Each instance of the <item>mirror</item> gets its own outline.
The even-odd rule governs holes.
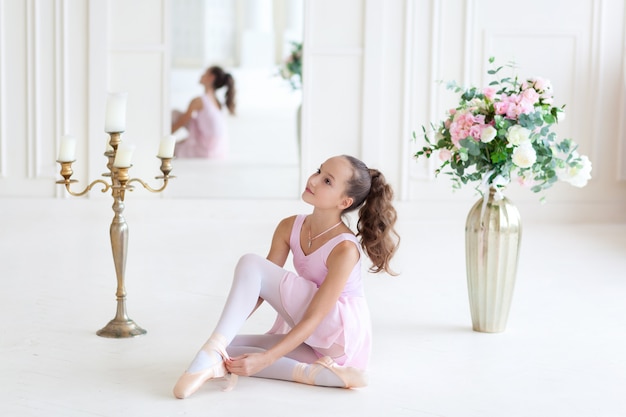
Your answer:
[[[224,158],[175,158],[173,174],[177,176],[176,186],[169,187],[167,196],[185,198],[298,198],[301,192],[300,169],[300,123],[301,89],[297,82],[293,85],[280,70],[285,67],[292,51],[302,44],[303,0],[171,0],[171,55],[170,90],[171,110],[186,111],[191,99],[204,95],[204,88],[200,83],[201,76],[212,66],[220,66],[235,79],[236,115],[229,115],[226,106],[222,106],[228,141],[228,152]],[[216,98],[224,104],[226,88],[216,90]],[[178,140],[186,138],[189,131],[183,128],[174,133]]]

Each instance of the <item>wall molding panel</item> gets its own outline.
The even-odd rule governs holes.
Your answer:
[[[361,157],[373,166],[381,166],[383,154],[381,148],[383,144],[379,138],[384,137],[383,124],[383,111],[380,110],[384,95],[384,85],[380,80],[384,79],[385,73],[384,62],[380,57],[383,53],[385,40],[388,35],[384,24],[385,10],[383,2],[379,0],[366,0],[365,5],[365,11],[363,65],[363,86],[361,140]]]
[[[6,162],[8,150],[6,143],[6,122],[7,118],[6,113],[6,94],[2,93],[1,92],[6,91],[6,56],[6,46],[5,48],[6,37],[5,30],[1,29],[0,30],[0,180],[3,180],[7,176],[6,169]],[[5,21],[6,17],[5,6],[5,2],[0,1],[0,28],[6,27]]]
[[[618,150],[616,153],[618,159],[615,178],[621,184],[626,184],[626,54],[622,54],[621,59],[621,69],[619,77],[619,82],[616,87],[620,94],[620,98],[618,110],[618,114],[620,121],[617,133],[618,143]],[[622,48],[626,49],[626,30],[622,30],[621,36],[622,44]],[[623,13],[623,21],[626,21],[626,7]]]
[[[37,61],[37,33],[38,35],[37,14],[38,10],[36,0],[27,0],[26,5],[26,71],[27,75],[26,80],[27,111],[26,120],[26,156],[25,160],[28,180],[35,178],[36,156],[36,143],[37,127],[41,124],[37,117],[37,94],[36,83]]]
[[[440,27],[441,0],[434,0],[427,2],[415,2],[407,0],[405,4],[406,10],[406,30],[404,35],[405,49],[404,67],[405,75],[403,98],[404,111],[403,116],[403,136],[410,139],[415,132],[416,136],[415,142],[406,141],[402,153],[408,157],[403,158],[401,193],[402,199],[409,199],[409,183],[414,182],[428,181],[434,178],[434,162],[430,160],[417,162],[411,157],[423,144],[421,125],[418,114],[426,114],[428,120],[434,120],[437,116],[439,105],[438,101],[439,97],[435,90],[436,84],[424,80],[433,80],[438,72],[442,59],[440,51],[441,36]],[[424,45],[428,47],[425,52],[420,53]],[[424,16],[428,16],[427,21],[419,20]],[[420,32],[418,28],[427,28]],[[426,33],[430,33],[430,37],[425,37]],[[419,69],[424,68],[424,73]]]

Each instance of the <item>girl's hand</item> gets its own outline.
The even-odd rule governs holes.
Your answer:
[[[228,371],[233,374],[243,376],[252,376],[273,363],[266,353],[252,353],[230,358],[224,363]]]

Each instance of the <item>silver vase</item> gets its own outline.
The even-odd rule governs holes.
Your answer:
[[[519,212],[512,202],[505,197],[497,200],[495,188],[491,188],[488,195],[476,202],[469,212],[466,223],[466,262],[468,289],[473,331],[493,333],[503,332],[506,327],[515,285],[521,234],[521,222]]]

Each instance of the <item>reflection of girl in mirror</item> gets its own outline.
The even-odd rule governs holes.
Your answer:
[[[235,269],[231,290],[213,333],[176,384],[173,394],[178,398],[186,398],[200,388],[206,381],[231,374],[231,387],[236,375],[276,379],[328,387],[357,388],[367,385],[366,371],[371,350],[371,327],[369,311],[364,291],[361,263],[365,254],[373,264],[369,271],[393,273],[390,268],[390,261],[397,249],[399,238],[394,228],[397,215],[392,203],[393,191],[380,171],[369,168],[358,159],[343,155],[328,159],[307,181],[302,199],[313,207],[312,213],[295,215],[283,219],[276,227],[267,258],[252,253],[242,256]],[[246,320],[263,302],[267,302],[278,314],[274,326],[267,334],[237,335]],[[357,235],[344,223],[346,213],[358,210]],[[291,252],[296,273],[282,268]]]
[[[172,134],[182,127],[186,128],[188,132],[188,137],[178,142],[175,148],[175,156],[186,158],[209,158],[222,159],[228,156],[228,140],[225,117],[222,108],[224,103],[231,116],[235,114],[235,82],[233,77],[218,66],[212,66],[200,77],[200,83],[205,87],[205,94],[191,100],[185,113],[174,110],[172,116]],[[216,91],[224,87],[226,88],[223,105],[216,96]]]

